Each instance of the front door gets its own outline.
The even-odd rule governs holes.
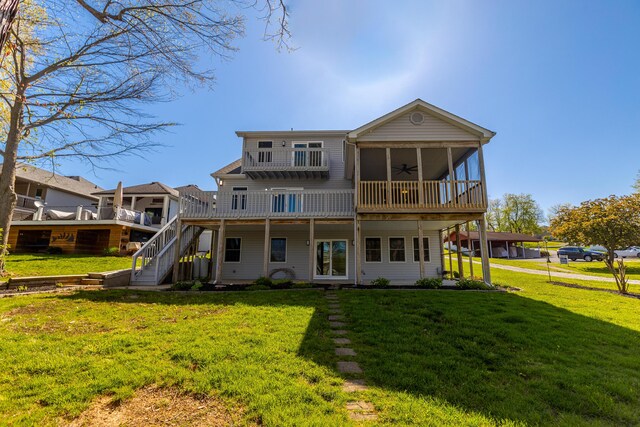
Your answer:
[[[348,257],[347,256],[347,240],[318,240],[316,243],[316,260],[315,277],[329,279],[345,279],[348,277],[347,268]]]

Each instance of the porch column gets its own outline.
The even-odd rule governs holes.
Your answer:
[[[355,275],[356,285],[362,284],[362,248],[361,241],[362,243],[361,230],[361,221],[356,217],[354,221],[355,227],[355,234],[354,238],[355,242],[355,253],[356,257],[355,259],[356,273]]]
[[[456,244],[457,250],[456,248],[458,266],[459,278],[464,278],[464,272],[462,256],[461,247],[460,231],[460,227],[459,224],[455,226],[456,238]]]
[[[161,225],[164,226],[168,221],[169,200],[169,197],[165,195],[164,198],[162,212]]]
[[[424,191],[423,178],[422,159],[421,152],[421,148],[416,148],[416,153],[418,172],[418,202],[420,207],[424,206],[425,197]]]
[[[453,164],[451,147],[447,147],[448,168],[449,174],[451,198],[451,202],[453,206],[457,206],[457,196],[455,193],[455,180]]]
[[[264,247],[263,262],[263,276],[268,278],[269,270],[270,242],[270,220],[268,217],[265,221]]]
[[[473,279],[474,275],[473,268],[473,251],[472,242],[470,236],[470,225],[469,221],[466,222],[467,242],[467,246],[469,257],[469,277]]]
[[[315,219],[311,217],[310,221],[309,232],[309,239],[308,258],[309,282],[312,282],[314,278],[314,269],[315,247],[315,242],[314,244],[315,236]]]
[[[354,183],[355,181],[354,196],[354,209],[356,212],[361,200],[363,199],[360,193],[361,190],[360,185],[360,149],[356,144],[355,150]],[[368,201],[364,203],[368,203]]]
[[[215,250],[218,234],[217,230],[212,230],[211,236],[210,247],[210,253],[209,272],[208,276],[210,282],[214,277],[214,248]]]
[[[179,218],[176,225],[177,226],[176,233],[176,239],[175,244],[176,246],[174,252],[174,262],[172,279],[172,283],[177,283],[180,278],[180,268],[181,252],[180,247],[181,249],[182,233],[182,222]]]
[[[478,222],[479,234],[479,239],[482,262],[483,279],[486,284],[491,284],[491,279],[490,266],[489,259],[487,255],[488,252],[487,247],[488,247],[486,231],[486,224],[484,214]]]
[[[482,193],[483,203],[485,207],[488,206],[488,202],[486,184],[486,180],[484,162],[483,155],[482,142],[479,142],[478,151],[478,159],[479,163],[480,175],[482,187]]]
[[[447,239],[448,245],[449,265],[449,274],[450,278],[453,278],[453,268],[452,259],[451,238],[451,228],[447,228]]]
[[[131,210],[135,210],[136,196],[132,196],[131,201]]]
[[[387,204],[386,202],[387,207],[390,207],[392,202],[391,199],[392,194],[391,187],[392,176],[391,171],[391,156],[390,149],[388,146],[386,149],[386,163],[387,183],[386,194],[387,200]]]
[[[419,259],[419,265],[420,277],[421,279],[425,277],[424,254],[423,228],[422,221],[418,220],[417,222],[418,228],[418,237]]]
[[[507,258],[510,259],[510,249],[509,242],[507,241],[505,241],[505,244],[507,252]]]
[[[220,284],[222,273],[223,259],[224,255],[225,231],[225,219],[221,219],[220,224],[218,235],[216,261],[216,271],[214,284]]]

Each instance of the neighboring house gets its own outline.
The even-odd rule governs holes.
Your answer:
[[[157,182],[123,188],[123,206],[114,210],[113,201],[115,190],[105,190],[80,177],[66,177],[26,165],[20,165],[16,185],[19,206],[16,210],[9,235],[9,242],[12,252],[37,252],[54,249],[66,253],[101,253],[108,248],[118,248],[122,254],[138,249],[172,218],[177,215],[179,195],[177,190]]]
[[[189,279],[193,271],[183,262],[198,251],[194,248],[203,229],[213,230],[212,259],[209,275],[216,283],[238,283],[254,280],[260,276],[283,277],[315,282],[368,283],[381,275],[396,283],[414,283],[419,277],[438,277],[444,273],[443,231],[475,220],[484,234],[487,200],[482,148],[495,133],[418,99],[355,130],[315,131],[244,131],[235,133],[242,138],[241,158],[212,174],[219,190],[212,192],[189,189],[181,191],[181,213],[137,254],[144,266],[131,276],[135,284],[158,284],[173,271],[173,280]],[[483,247],[483,268],[485,280],[490,282],[486,239],[480,239]]]
[[[522,259],[531,258],[540,258],[540,252],[539,243],[543,240],[531,235],[520,233],[498,232],[486,232],[488,244],[489,257],[494,258],[518,258]],[[460,244],[461,248],[464,252],[468,251],[470,241],[471,245],[470,247],[475,256],[479,255],[480,243],[480,239],[479,232],[475,231],[460,231]],[[445,237],[445,243],[450,241],[454,248],[457,243],[457,237],[454,231],[447,237]],[[538,249],[529,248],[525,248],[524,243],[538,243]]]

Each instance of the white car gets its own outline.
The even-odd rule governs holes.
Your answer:
[[[614,251],[614,257],[617,258],[640,258],[640,247],[636,246],[632,246],[625,249],[621,249],[617,250]]]

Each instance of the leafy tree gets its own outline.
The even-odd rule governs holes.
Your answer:
[[[634,189],[635,193],[640,193],[640,171],[639,171],[636,176],[636,178],[632,186]]]
[[[1,52],[8,38],[11,26],[16,15],[19,7],[19,0],[0,0],[0,50]]]
[[[496,199],[490,200],[487,213],[487,219],[490,229],[494,231],[535,234],[540,231],[540,223],[543,219],[543,214],[541,209],[530,194],[511,194],[507,193],[500,199]]]
[[[245,18],[242,13],[248,7],[260,7],[266,22],[265,39],[273,39],[279,47],[287,47],[289,32],[287,25],[287,10],[282,0],[118,0],[24,0],[12,27],[5,51],[7,55],[0,69],[0,119],[4,141],[0,141],[0,153],[3,165],[0,178],[0,227],[5,231],[0,244],[6,244],[12,215],[17,199],[14,189],[16,165],[19,161],[30,162],[47,161],[54,168],[58,158],[79,158],[91,164],[120,155],[138,153],[153,146],[150,137],[173,123],[155,121],[141,110],[145,104],[168,100],[178,95],[177,84],[212,84],[215,76],[212,69],[203,68],[198,54],[227,59],[236,49],[232,42],[244,34]],[[5,269],[0,260],[0,273]]]
[[[604,198],[586,201],[582,203],[577,207],[562,207],[551,221],[550,228],[553,235],[566,241],[587,245],[601,245],[607,249],[608,257],[607,264],[618,282],[613,266],[614,254],[615,249],[638,244],[640,240],[640,193],[627,196],[611,196]]]

